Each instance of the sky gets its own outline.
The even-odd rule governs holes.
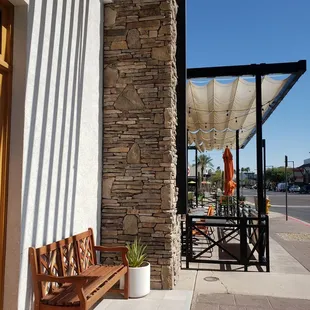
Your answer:
[[[303,59],[307,59],[307,64],[310,72],[310,1],[306,0],[262,0],[258,1],[250,0],[224,0],[220,1],[210,0],[187,0],[187,68],[207,67],[233,65],[243,65],[257,63],[266,63],[293,62]],[[275,167],[284,165],[284,156],[288,155],[289,161],[294,161],[295,167],[302,165],[304,160],[310,157],[310,73],[306,72],[294,86],[263,126],[263,137],[266,141],[266,165]],[[256,170],[256,135],[240,153],[240,167],[250,167],[252,172]],[[215,168],[218,166],[223,167],[222,152],[218,151],[211,151],[207,153],[212,157]],[[194,153],[192,150],[189,154],[189,164],[194,163]]]

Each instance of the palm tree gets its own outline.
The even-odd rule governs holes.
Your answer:
[[[214,166],[212,162],[212,158],[209,156],[205,154],[200,154],[197,161],[197,165],[201,165],[201,180],[203,180],[203,176],[204,172],[208,166],[211,169],[213,169]]]

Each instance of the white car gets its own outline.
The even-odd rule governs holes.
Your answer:
[[[293,185],[289,188],[289,192],[293,193],[294,192],[299,192],[300,191],[300,187],[297,185]]]

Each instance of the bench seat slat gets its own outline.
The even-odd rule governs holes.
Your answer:
[[[78,305],[79,303],[79,298],[77,294],[76,290],[72,289],[71,290],[67,292],[67,294],[60,296],[55,301],[54,299],[54,304],[59,305]],[[95,280],[99,281],[101,284],[102,280],[101,276],[102,278],[101,272],[102,274],[101,268],[94,268],[90,267],[90,268],[86,270],[90,272],[87,273],[88,276],[94,276],[94,279],[87,282],[84,286],[84,292],[87,297],[88,300],[89,298],[89,291],[88,287],[95,282]],[[112,270],[114,266],[108,266],[108,268],[105,268],[105,271],[108,272]],[[83,273],[82,273],[82,275],[87,275]],[[90,273],[94,272],[93,273],[93,274]],[[101,267],[103,266],[98,266]]]
[[[111,277],[115,277],[120,272],[119,279],[124,273],[125,275],[126,268],[124,265],[112,266],[103,266],[97,265],[91,267],[84,271],[81,275],[86,276],[91,276],[95,277],[84,285],[84,292],[89,300],[95,292],[100,290]],[[79,306],[79,298],[73,284],[68,284],[58,289],[51,294],[45,296],[41,301],[42,303],[50,305],[65,306]]]
[[[67,295],[70,292],[74,290],[74,286],[70,283],[67,283],[55,290],[54,291],[52,294],[45,295],[45,297],[40,300],[45,304],[49,304],[52,305],[56,304],[56,301],[54,300],[57,300],[63,296]],[[90,270],[84,270],[86,271],[82,274],[87,276],[92,270],[88,269]],[[100,265],[93,266],[93,271],[94,271],[100,268]]]

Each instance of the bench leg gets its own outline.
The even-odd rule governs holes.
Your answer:
[[[129,269],[125,275],[124,291],[124,298],[127,299],[128,299],[129,295]]]

